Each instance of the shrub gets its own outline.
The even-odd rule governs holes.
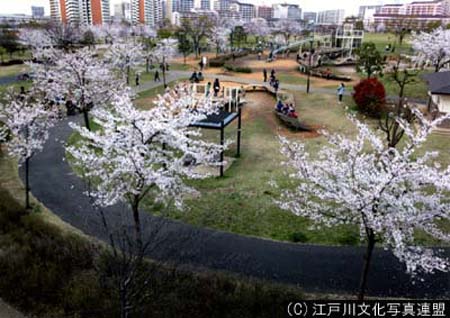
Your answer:
[[[360,111],[372,117],[378,118],[382,116],[385,111],[386,99],[386,94],[385,89],[383,85],[378,79],[374,78],[366,79],[359,82],[354,88],[353,98]]]
[[[240,73],[252,73],[252,69],[248,67],[237,67],[233,69],[235,70],[233,71]]]
[[[353,245],[358,245],[360,241],[360,237],[358,233],[356,231],[352,230],[346,230],[342,232],[342,233],[337,239],[338,243],[342,245],[350,245],[355,246]]]
[[[302,232],[294,232],[293,234],[292,232],[291,238],[292,242],[299,243],[303,243],[308,241],[309,240],[307,236]]]

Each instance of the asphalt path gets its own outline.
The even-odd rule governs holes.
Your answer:
[[[294,244],[249,237],[196,227],[167,219],[155,217],[142,211],[143,231],[148,239],[154,243],[148,251],[147,255],[152,258],[182,266],[192,267],[197,270],[210,269],[224,271],[244,276],[297,285],[307,292],[318,293],[340,293],[351,294],[357,291],[363,261],[364,247],[342,247]],[[44,150],[32,158],[30,176],[32,194],[61,219],[87,234],[106,241],[108,237],[103,225],[100,213],[94,209],[85,193],[86,185],[72,170],[65,158],[65,143],[72,131],[68,124],[68,120],[81,120],[76,117],[71,117],[52,128]],[[375,249],[368,285],[368,295],[379,297],[450,298],[450,274],[443,273],[421,276],[413,280],[405,272],[405,267],[389,251]],[[131,213],[125,205],[116,205],[104,210],[110,229],[128,228],[131,234]],[[446,248],[442,251],[443,255],[450,257],[450,249]]]

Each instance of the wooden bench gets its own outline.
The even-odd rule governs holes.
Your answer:
[[[277,110],[273,110],[276,116],[280,121],[283,124],[290,129],[297,131],[312,131],[312,129],[306,125],[301,123],[298,119],[298,118],[289,117],[289,116],[279,112]]]

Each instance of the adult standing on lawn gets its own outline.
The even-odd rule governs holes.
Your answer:
[[[140,85],[140,73],[136,73],[135,79],[135,83],[138,88]]]
[[[265,82],[267,82],[267,71],[264,67],[263,72],[264,83]]]
[[[219,92],[220,92],[220,83],[218,78],[216,78],[214,82],[213,88],[214,92],[214,97],[217,97]]]
[[[339,104],[342,102],[344,93],[345,93],[345,87],[344,83],[341,83],[338,88],[337,91],[338,96]]]
[[[274,69],[272,69],[271,72],[271,77],[275,78],[275,75],[276,73]]]
[[[161,81],[160,78],[159,71],[157,70],[155,70],[154,79],[155,82],[159,82]]]

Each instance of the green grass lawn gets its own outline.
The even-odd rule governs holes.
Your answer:
[[[263,118],[257,118],[252,121],[244,123],[242,151],[242,157],[236,161],[223,178],[211,178],[204,180],[189,183],[201,192],[201,197],[194,199],[188,199],[186,203],[190,210],[180,211],[173,209],[168,212],[168,216],[188,223],[247,235],[256,236],[279,240],[292,241],[296,236],[299,241],[327,244],[358,244],[358,231],[351,227],[343,227],[335,229],[326,229],[319,231],[312,231],[308,229],[310,224],[306,219],[298,217],[277,207],[273,200],[279,197],[279,190],[272,187],[269,183],[273,178],[281,185],[287,186],[287,180],[284,174],[284,170],[280,163],[283,159],[279,151],[279,145],[276,134]],[[326,96],[308,96],[298,93],[297,98],[302,118],[309,122],[325,124],[324,118],[334,131],[348,131],[352,128],[343,117],[345,112],[342,107],[335,106],[334,97]],[[320,138],[307,141],[314,150],[322,145],[324,140]],[[231,126],[227,130],[226,137],[232,139],[235,135],[235,127]],[[232,147],[226,154],[233,157],[236,148]],[[206,131],[207,139],[219,137]]]
[[[279,152],[279,144],[275,134],[264,118],[256,116],[254,120],[244,122],[242,155],[225,174],[225,178],[211,178],[204,180],[189,181],[189,183],[201,193],[201,197],[186,199],[187,210],[179,211],[174,208],[167,211],[165,215],[175,219],[195,225],[247,235],[287,241],[297,241],[322,244],[341,245],[351,245],[358,244],[359,235],[356,227],[347,226],[330,229],[309,230],[310,223],[305,219],[279,209],[273,201],[279,197],[280,192],[268,183],[274,179],[282,188],[289,185],[280,162],[284,159]],[[295,93],[300,117],[308,123],[325,126],[328,130],[348,135],[354,134],[356,130],[345,117],[346,112],[343,106],[338,106],[334,96],[318,95],[308,95],[301,93]],[[432,136],[425,149],[443,150],[442,163],[450,163],[450,154],[444,150],[450,146],[450,140],[440,136]],[[307,148],[314,154],[325,144],[324,138],[319,138],[306,140]],[[436,242],[423,235],[417,235],[420,243],[431,244]],[[235,136],[235,126],[230,126],[227,130],[226,137],[233,140]],[[205,138],[218,140],[217,134],[205,131]],[[227,156],[234,156],[235,149],[233,145],[227,152]],[[348,105],[351,101],[350,97],[345,98]],[[444,227],[450,231],[450,227],[446,223]]]
[[[420,71],[416,78],[414,82],[407,85],[405,89],[404,95],[407,97],[424,99],[428,99],[428,87],[425,81],[420,77],[423,75],[430,72],[428,71]],[[383,84],[385,88],[387,96],[398,96],[400,90],[398,84],[395,82],[390,74],[385,74],[384,76],[379,78]]]
[[[402,46],[397,43],[397,39],[393,33],[365,33],[364,38],[364,42],[373,42],[376,46],[379,51],[385,53],[385,49],[386,45],[391,44],[391,46],[395,45],[396,48],[395,53],[399,53],[410,54],[412,51],[410,41],[412,37],[408,35],[403,39]]]
[[[24,64],[20,64],[22,65],[1,66],[0,67],[0,77],[12,76],[16,76],[27,71],[28,70],[28,66]]]
[[[277,75],[277,78],[280,80],[281,86],[284,82],[285,84],[302,85],[306,85],[307,83],[307,79],[298,75],[287,73],[281,73]],[[314,80],[311,76],[311,85],[313,85],[314,81]]]

